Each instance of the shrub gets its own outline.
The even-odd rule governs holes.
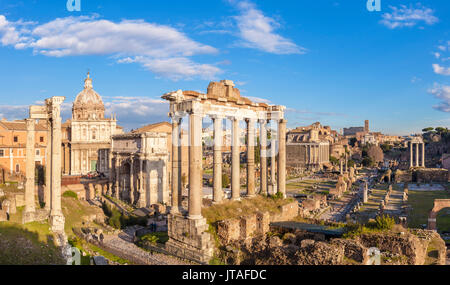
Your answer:
[[[374,226],[378,229],[381,230],[390,230],[395,225],[395,221],[394,218],[388,215],[381,215],[383,216],[378,216],[376,217]]]
[[[284,198],[283,194],[280,192],[275,193],[277,194],[271,195],[270,194],[270,198],[274,199],[272,200],[276,200],[283,199]]]
[[[121,216],[122,216],[120,212],[116,210],[113,210],[112,214],[108,221],[109,225],[117,229],[121,229],[122,224],[121,221]]]
[[[76,193],[72,191],[68,191],[64,192],[62,196],[65,197],[78,199],[78,197]]]
[[[141,237],[142,242],[143,241],[146,241],[152,243],[152,244],[156,244],[159,240],[159,239],[156,235],[150,234],[148,234]]]

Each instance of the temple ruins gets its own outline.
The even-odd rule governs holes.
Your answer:
[[[208,226],[201,213],[203,196],[202,175],[202,119],[208,116],[214,121],[213,203],[221,203],[224,199],[222,180],[222,151],[223,139],[222,134],[223,120],[227,119],[231,121],[232,131],[231,150],[232,154],[231,167],[231,200],[239,200],[242,196],[250,197],[259,192],[263,194],[276,193],[286,196],[286,123],[284,117],[285,107],[253,102],[241,96],[239,91],[231,80],[223,80],[219,82],[210,82],[206,94],[193,91],[184,91],[180,90],[165,94],[161,97],[170,102],[170,116],[172,120],[172,207],[168,219],[168,228],[169,240],[166,244],[166,249],[176,254],[202,262],[207,262],[212,256],[214,246],[212,236],[207,232]],[[188,174],[189,182],[188,207],[187,211],[182,208],[180,161],[182,148],[180,138],[182,121],[187,115],[189,126],[189,169]],[[247,167],[247,188],[244,196],[240,188],[240,148],[241,144],[239,125],[241,121],[246,121]],[[258,132],[261,152],[260,175],[260,189],[256,190],[255,149]],[[277,133],[268,127],[275,123],[277,127]],[[271,158],[271,166],[269,171],[267,159]],[[268,142],[268,132],[272,133]],[[259,132],[255,131],[258,122]]]
[[[409,141],[410,157],[410,168],[415,167],[425,167],[425,144],[422,138],[420,137],[414,137]],[[419,152],[420,154],[421,159],[419,162]],[[421,152],[419,149],[419,144],[421,147]]]

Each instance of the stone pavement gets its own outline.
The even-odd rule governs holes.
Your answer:
[[[113,254],[120,253],[119,256],[124,258],[137,263],[143,265],[193,265],[191,264],[171,256],[158,253],[151,253],[140,248],[133,243],[134,234],[139,227],[129,227],[122,231],[117,235],[106,235],[103,241],[104,245],[114,250]]]

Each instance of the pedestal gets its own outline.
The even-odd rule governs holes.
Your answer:
[[[169,239],[166,243],[166,250],[178,257],[202,263],[207,264],[213,256],[215,247],[213,239],[210,233],[206,232],[208,229],[208,225],[205,218],[195,219],[189,219],[183,215],[173,214],[168,214],[168,231]]]

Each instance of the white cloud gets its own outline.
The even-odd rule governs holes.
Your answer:
[[[146,97],[134,97],[120,96],[110,97],[104,96],[103,99],[105,107],[105,116],[109,117],[113,114],[117,114],[118,124],[122,126],[127,130],[151,123],[163,121],[167,121],[168,117],[169,107],[168,103],[162,99]],[[29,105],[0,105],[0,119],[5,118],[8,120],[22,120],[28,117]],[[61,116],[64,121],[71,118],[72,110],[72,102],[67,101],[62,104],[61,109]],[[37,101],[32,104],[43,105],[44,101]]]
[[[188,58],[197,55],[218,53],[217,49],[211,46],[202,44],[191,39],[173,27],[146,22],[142,20],[124,20],[116,22],[86,16],[59,18],[40,25],[36,25],[30,29],[17,29],[15,24],[7,21],[4,16],[0,15],[0,38],[3,45],[13,45],[17,48],[32,48],[35,53],[53,57],[92,55],[99,55],[112,56],[117,59],[119,63],[125,63],[138,62],[156,74],[174,79],[179,79],[197,77],[212,79],[221,70],[214,65],[197,63]],[[20,23],[25,26],[28,23]]]
[[[432,25],[438,22],[438,18],[434,14],[434,10],[426,7],[419,3],[418,2],[415,6],[411,5],[408,7],[405,5],[401,5],[398,7],[390,6],[388,7],[392,10],[391,13],[385,13],[382,15],[382,19],[380,23],[391,29],[399,28],[404,27],[411,27],[415,26],[420,23],[424,23],[428,25]]]
[[[118,61],[120,63],[128,63],[137,62],[141,64],[146,68],[151,71],[162,76],[167,77],[173,80],[186,79],[191,79],[195,77],[199,77],[203,79],[213,79],[217,74],[221,73],[221,70],[215,66],[207,64],[199,64],[194,62],[189,59],[184,57],[162,58],[151,58],[139,56],[138,57],[132,58],[127,57]]]
[[[114,96],[116,97],[103,97],[106,111],[104,115],[109,116],[112,114],[117,114],[118,124],[124,127],[128,130],[139,127],[146,124],[168,120],[169,105],[167,101],[162,100],[158,98],[142,97]]]
[[[253,102],[258,103],[272,104],[273,103],[269,100],[264,98],[257,97],[247,96],[245,97],[247,98]]]
[[[438,64],[432,64],[433,69],[436,74],[445,75],[449,76],[450,74],[450,68],[448,67],[444,67]]]
[[[27,39],[23,37],[22,37],[18,29],[18,26],[22,23],[20,22],[11,22],[7,20],[5,16],[1,15],[0,16],[0,42],[3,46],[10,45],[15,45],[17,49],[18,48],[24,43],[21,43]]]
[[[411,83],[415,83],[421,81],[422,79],[418,77],[414,76],[411,78]]]
[[[240,15],[235,17],[239,31],[239,36],[243,42],[239,44],[245,47],[258,49],[267,52],[277,54],[302,54],[306,52],[306,49],[297,45],[293,41],[275,33],[275,30],[280,27],[280,24],[272,18],[265,16],[262,11],[258,10],[254,4],[247,1],[237,3],[237,7],[240,11]]]
[[[427,91],[441,101],[438,105],[432,107],[435,109],[444,112],[450,112],[450,86],[446,85],[440,85],[436,83],[435,83],[433,87]]]
[[[113,54],[142,55],[153,57],[190,56],[198,54],[208,54],[218,52],[215,48],[195,42],[182,33],[171,27],[167,26],[150,23],[140,20],[133,21],[129,20],[124,20],[118,23],[84,16],[76,17],[59,18],[35,28],[31,33],[39,39],[35,41],[30,45],[40,52],[51,56]]]
[[[29,107],[28,105],[0,105],[0,116],[3,120],[3,118],[10,120],[21,120],[26,118],[27,116],[28,111]]]

